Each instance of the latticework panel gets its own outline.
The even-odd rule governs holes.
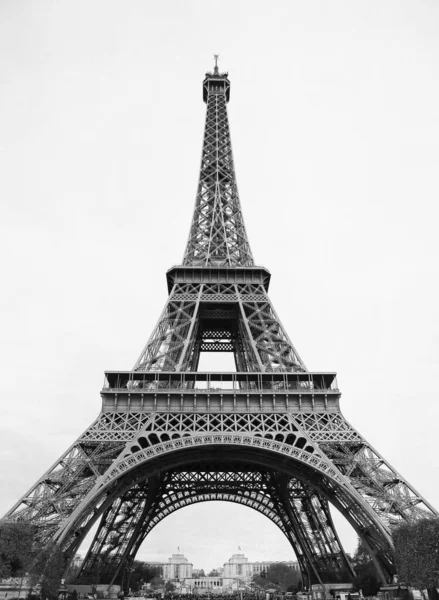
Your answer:
[[[261,372],[286,371],[306,371],[305,366],[289,338],[262,285],[248,284],[222,284],[175,284],[159,321],[133,369],[141,371],[195,371],[198,367],[200,352],[211,352],[226,351],[234,353],[237,368],[242,371]],[[226,343],[220,344],[204,339],[206,331],[216,329],[233,337],[234,343]],[[207,321],[215,323],[215,327],[206,325]],[[217,325],[222,318],[225,327]]]
[[[181,364],[181,357],[191,338],[191,332],[194,322],[194,316],[198,305],[196,301],[176,300],[171,295],[159,320],[149,340],[135,366],[136,370],[154,371],[167,370],[184,370],[186,366]]]
[[[294,478],[278,477],[273,493],[278,503],[284,504],[292,528],[296,531],[302,552],[307,559],[308,567],[313,573],[312,580],[316,580],[321,583],[350,581],[354,573],[335,530],[330,513],[327,499],[320,493],[303,481]]]
[[[86,557],[81,567],[81,574],[90,575],[98,560],[108,573],[118,565],[117,558],[121,557],[130,540],[135,533],[136,526],[143,513],[146,501],[146,493],[147,483],[134,485],[122,496],[118,497],[110,508],[106,510],[102,518],[100,526],[89,549]]]
[[[146,502],[148,483],[138,484],[131,491],[115,501],[114,505],[104,514],[98,532],[83,564],[82,575],[92,573],[98,560],[113,572],[113,580],[120,578],[122,565],[129,568],[140,546],[150,531],[162,520],[174,511],[198,502],[217,500],[235,502],[252,508],[265,515],[280,528],[290,542],[298,558],[305,580],[312,583],[349,580],[353,573],[336,535],[325,499],[299,481],[286,479],[281,486],[276,473],[236,462],[236,464],[214,465],[207,463],[167,472],[161,479],[160,490],[147,511],[143,508]],[[320,517],[324,517],[324,527],[320,530],[311,525]]]
[[[112,505],[103,513],[98,529],[81,566],[79,577],[90,576],[95,570],[98,563],[105,572],[104,576],[108,582],[113,581],[117,578],[122,567],[126,566],[126,560],[132,551],[134,545],[142,533],[145,522],[149,522],[155,511],[156,502],[163,496],[170,476],[167,472],[160,477],[152,477],[135,483],[117,496]]]
[[[47,543],[67,520],[95,484],[97,479],[105,473],[124,448],[124,443],[114,440],[102,442],[84,440],[75,442],[68,450],[32,487],[7,514],[6,518],[17,521],[27,521],[37,525],[38,537],[41,543]]]
[[[251,337],[255,344],[262,363],[262,371],[290,371],[305,370],[304,364],[288,337],[267,296],[265,302],[249,301],[243,302],[243,309],[245,317],[247,321]]]
[[[223,413],[176,414],[166,413],[155,416],[150,420],[143,433],[131,448],[136,451],[142,447],[146,448],[158,442],[166,442],[181,435],[199,433],[245,433],[294,446],[326,458],[347,478],[363,499],[373,510],[381,522],[385,523],[387,527],[397,524],[402,519],[408,522],[435,515],[437,511],[417,492],[411,487],[397,471],[390,466],[344,418],[342,414],[320,413],[279,414]]]
[[[362,437],[360,442],[330,443],[319,444],[325,454],[349,480],[362,497],[372,508],[379,518],[381,522],[390,528],[397,525],[402,521],[411,522],[424,518],[429,518],[437,514],[434,508],[365,440]]]
[[[313,468],[332,475],[341,484],[344,479],[358,495],[356,505],[347,497],[341,500],[340,490],[334,492],[352,523],[359,529],[368,530],[374,527],[374,521],[390,531],[391,526],[403,520],[408,522],[436,515],[435,511],[347,422],[341,414],[321,413],[170,413],[110,413],[102,415],[61,458],[31,489],[6,516],[15,520],[28,520],[40,526],[42,539],[48,539],[64,525],[101,476],[105,480],[125,471],[133,457],[136,465],[161,453],[206,444],[241,444],[282,453],[294,460],[304,461]],[[364,509],[364,513],[358,522],[359,509],[358,498]]]
[[[211,266],[253,266],[253,260],[242,216],[236,181],[227,112],[225,87],[210,90],[207,101],[207,112],[199,182],[193,218],[183,262],[184,265]]]

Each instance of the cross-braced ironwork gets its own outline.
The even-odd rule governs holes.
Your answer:
[[[107,372],[102,394],[102,409],[97,419],[7,514],[8,519],[34,522],[42,542],[53,538],[71,558],[94,523],[100,523],[82,567],[82,577],[92,572],[98,561],[108,582],[128,580],[124,576],[149,532],[170,513],[197,502],[217,500],[236,502],[261,512],[277,525],[290,542],[300,564],[306,584],[348,581],[354,574],[336,532],[329,510],[330,503],[346,517],[368,548],[383,581],[395,572],[390,530],[398,523],[437,515],[436,511],[346,420],[340,411],[340,396],[335,373],[315,373],[308,371],[283,327],[268,297],[270,274],[264,267],[255,266],[246,234],[237,191],[227,115],[230,86],[227,74],[220,74],[217,68],[204,79],[203,92],[207,113],[200,178],[192,224],[183,263],[167,272],[169,299],[150,338],[131,372]],[[198,372],[201,352],[233,352],[237,372]]]
[[[98,560],[104,560],[109,577],[115,581],[123,564],[131,565],[139,547],[151,530],[164,518],[180,508],[203,501],[219,500],[239,503],[254,509],[268,517],[280,528],[295,550],[307,581],[314,580],[313,574],[308,571],[310,565],[318,566],[317,572],[326,579],[347,580],[352,574],[351,566],[341,547],[330,516],[327,500],[299,479],[290,480],[276,471],[238,462],[213,464],[209,462],[190,464],[166,472],[158,479],[151,479],[131,488],[108,509],[100,523],[99,530],[82,566],[82,575],[92,574]],[[155,488],[151,494],[151,485]]]
[[[194,213],[187,246],[183,261],[184,266],[223,266],[228,267],[253,266],[254,262],[247,237],[240,205],[235,174],[226,104],[229,100],[230,88],[228,78],[215,73],[206,78],[203,87],[207,110],[204,139],[199,181]]]
[[[146,346],[135,365],[133,370],[146,371],[197,371],[201,351],[233,352],[237,371],[305,371],[305,366],[286,333],[270,302],[267,292],[268,283],[230,283],[219,281],[215,283],[187,283],[179,279],[192,276],[187,268],[180,273],[171,273],[172,289],[163,313]],[[206,275],[206,270],[202,269],[194,275]],[[265,279],[264,274],[254,273]]]

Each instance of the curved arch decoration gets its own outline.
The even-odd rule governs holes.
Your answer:
[[[308,588],[312,580],[318,580],[319,575],[316,576],[309,572],[309,567],[304,554],[297,539],[297,537],[291,529],[288,529],[285,522],[275,509],[272,502],[263,501],[259,502],[255,500],[239,494],[233,495],[228,493],[220,494],[213,493],[201,496],[192,496],[182,499],[175,497],[175,502],[169,505],[162,515],[157,515],[155,519],[151,521],[133,546],[132,550],[127,554],[125,566],[123,570],[123,578],[130,573],[130,568],[141,545],[154,528],[163,520],[168,516],[177,511],[198,503],[216,501],[220,501],[232,503],[247,507],[261,514],[273,522],[285,536],[292,548],[297,558],[305,587]]]
[[[354,512],[357,517],[348,519],[362,538],[372,527],[374,535],[368,541],[378,560],[378,565],[384,578],[389,566],[389,562],[386,557],[391,549],[391,542],[389,533],[347,479],[323,456],[311,446],[312,452],[277,441],[254,436],[239,434],[201,434],[166,441],[147,448],[137,450],[130,454],[125,451],[106,473],[98,480],[93,488],[74,511],[57,536],[57,541],[65,546],[70,546],[72,534],[82,538],[86,535],[77,532],[88,530],[102,512],[100,508],[105,501],[105,494],[117,488],[117,482],[126,479],[136,481],[136,473],[143,477],[142,470],[150,465],[159,464],[158,470],[163,471],[188,452],[195,453],[209,449],[215,454],[215,448],[221,449],[221,456],[225,448],[245,452],[253,457],[254,462],[259,462],[262,455],[269,456],[279,469],[289,471],[300,465],[315,474],[316,481],[312,485],[319,490],[333,503],[345,511],[345,516],[351,517]]]
[[[68,520],[56,535],[56,541],[61,544],[66,536],[68,531],[91,503],[96,503],[97,497],[103,494],[110,485],[122,476],[153,459],[183,450],[211,446],[247,447],[275,453],[302,463],[330,478],[339,485],[347,488],[351,487],[348,480],[324,457],[286,444],[278,441],[249,435],[237,434],[196,434],[194,435],[162,442],[148,448],[138,450],[127,456],[126,454],[115,461],[107,472],[97,480],[93,487],[75,509]],[[350,490],[355,494],[355,489]]]
[[[244,463],[218,464],[213,468],[210,462],[205,464],[196,463],[162,474],[161,486],[155,488],[156,493],[154,504],[145,511],[143,501],[148,493],[148,486],[145,481],[139,492],[139,501],[137,505],[130,504],[132,497],[128,498],[124,508],[116,503],[113,510],[109,510],[101,522],[100,528],[83,564],[83,575],[93,572],[94,563],[99,557],[116,579],[124,564],[128,569],[140,545],[150,531],[163,519],[176,510],[197,502],[216,500],[234,502],[253,508],[271,520],[286,536],[298,558],[304,581],[321,582],[319,572],[312,568],[309,573],[310,565],[317,564],[323,577],[325,573],[342,581],[349,580],[353,574],[333,526],[326,499],[318,497],[315,491],[296,481],[296,496],[304,502],[307,498],[316,504],[307,511],[314,522],[320,519],[322,525],[317,532],[307,533],[300,521],[300,511],[295,511],[296,523],[292,523],[285,508],[285,498],[278,497],[278,485],[279,473]],[[117,511],[124,517],[118,523],[122,535],[117,534]],[[129,541],[126,536],[127,530],[136,532]],[[132,514],[141,515],[136,523],[132,521]]]
[[[222,501],[238,504],[252,509],[266,517],[278,527],[290,544],[298,560],[305,589],[313,582],[323,583],[322,572],[312,568],[316,560],[311,560],[309,549],[301,545],[301,532],[293,528],[286,512],[280,504],[275,504],[272,497],[268,494],[257,497],[243,493],[217,492],[203,493],[198,495],[192,495],[182,498],[178,494],[174,493],[170,501],[163,510],[159,511],[145,526],[131,550],[127,555],[125,573],[130,573],[130,568],[141,545],[150,533],[161,521],[174,512],[201,502]],[[332,563],[332,576],[343,581],[348,580],[355,575],[345,554],[332,522],[326,521],[326,529],[330,532],[328,537],[333,536],[330,552],[323,553],[319,558],[320,562],[325,561]]]

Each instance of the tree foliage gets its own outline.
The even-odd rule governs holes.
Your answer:
[[[417,589],[429,589],[439,587],[439,518],[433,519],[424,519],[412,524],[403,524],[396,529],[393,534],[397,572],[401,581]]]
[[[364,543],[361,539],[358,539],[358,544],[354,555],[352,561],[356,575],[353,584],[353,589],[356,591],[362,590],[363,595],[368,596],[376,595],[380,588],[381,584],[375,565]]]
[[[161,574],[161,566],[151,565],[141,561],[133,561],[133,569],[130,578],[130,588],[135,592],[140,590],[143,584],[150,583],[154,580],[154,584],[162,583]]]
[[[196,578],[205,577],[205,573],[204,569],[196,569],[194,570],[193,571],[193,577]]]
[[[5,522],[0,522],[0,577],[4,578],[13,577],[22,577],[28,571],[33,558],[33,545],[35,533],[35,528],[25,523]]]
[[[260,575],[255,575],[253,578],[253,582],[258,586],[262,588],[268,588],[275,587],[283,592],[290,591],[294,592],[301,589],[301,575],[299,571],[294,569],[283,563],[272,563],[265,572],[265,577],[261,577]]]
[[[89,585],[93,586],[111,579],[114,575],[115,567],[114,562],[111,556],[104,557],[98,556],[92,565],[90,571],[85,574],[81,573],[80,569],[76,569],[71,565],[66,575],[66,584]]]
[[[211,577],[218,577],[220,574],[218,570],[217,569],[213,569],[209,572],[208,576]]]
[[[28,574],[31,586],[40,585],[42,598],[57,598],[62,577],[65,567],[65,558],[59,547],[54,544],[49,544],[42,548],[36,541],[36,527],[27,523],[2,521],[0,525],[0,577],[23,577]]]
[[[159,577],[160,576],[156,576],[152,578],[150,582],[151,586],[153,589],[159,588],[163,586],[164,582],[163,578]]]
[[[62,578],[66,565],[66,561],[63,553],[57,544],[52,543],[43,548],[36,551],[35,556],[29,571],[31,585],[39,584],[41,587],[41,596],[43,599],[48,598],[57,598]]]

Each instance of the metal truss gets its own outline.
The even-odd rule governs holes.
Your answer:
[[[208,463],[194,465],[166,472],[160,483],[160,494],[156,494],[154,503],[148,505],[148,512],[144,508],[150,484],[145,482],[132,488],[109,509],[101,521],[98,532],[82,566],[82,576],[92,573],[98,560],[103,560],[114,581],[119,580],[131,565],[140,546],[148,534],[160,521],[173,512],[189,505],[204,501],[220,500],[240,503],[261,512],[279,527],[293,546],[308,583],[322,583],[328,581],[346,581],[353,573],[348,561],[342,550],[330,517],[327,500],[305,484],[297,480],[282,478],[275,472],[246,464],[215,464]],[[323,515],[324,528],[319,524]],[[127,541],[127,532],[131,533],[131,539]],[[137,506],[133,502],[133,497],[137,497]]]
[[[193,218],[186,250],[183,261],[183,265],[206,266],[250,266],[254,264],[245,228],[238,195],[227,112],[227,107],[229,84],[227,77],[214,74],[203,84],[208,86],[206,121],[199,181]]]
[[[436,510],[406,482],[398,472],[389,465],[345,419],[340,412],[333,413],[325,412],[308,414],[301,412],[297,414],[285,413],[212,413],[178,414],[166,413],[153,415],[147,425],[146,429],[130,446],[130,450],[135,453],[159,443],[165,444],[184,435],[190,436],[206,434],[239,434],[250,435],[254,440],[263,439],[266,448],[270,442],[283,444],[283,450],[290,454],[293,448],[305,451],[306,460],[313,460],[313,466],[317,469],[317,458],[328,461],[351,485],[361,497],[363,502],[371,508],[382,523],[389,529],[403,520],[410,521],[434,515]]]
[[[283,531],[298,558],[306,584],[348,580],[353,574],[332,522],[329,502],[345,516],[368,547],[383,582],[395,572],[391,532],[396,524],[439,515],[435,509],[347,422],[341,412],[335,373],[309,373],[274,310],[268,295],[270,275],[266,268],[254,266],[238,199],[226,107],[230,92],[230,81],[216,69],[202,84],[207,113],[200,178],[193,220],[183,263],[167,272],[169,298],[160,319],[132,371],[106,373],[100,416],[61,457],[8,512],[5,519],[35,523],[42,546],[51,539],[59,543],[68,558],[72,558],[95,522],[99,525],[81,572],[88,574],[100,563],[107,581],[124,579],[125,568],[132,563],[139,547],[153,527],[172,512],[199,501],[222,500],[240,503],[264,514]],[[200,352],[233,352],[237,373],[198,373]]]
[[[50,540],[69,517],[80,500],[92,489],[97,479],[108,470],[108,468],[120,454],[125,444],[114,440],[102,442],[85,440],[79,438],[58,460],[11,509],[6,516],[13,516],[13,520],[31,522],[37,526],[37,536],[43,545]]]
[[[64,546],[70,555],[77,551],[80,542],[97,518],[101,523],[85,564],[111,556],[111,564],[119,573],[128,559],[132,559],[140,543],[155,524],[171,512],[189,503],[211,499],[223,499],[246,504],[266,515],[288,536],[308,581],[322,581],[348,574],[343,563],[343,550],[336,537],[327,506],[328,499],[344,514],[368,545],[384,579],[392,572],[393,562],[389,540],[390,525],[402,520],[410,521],[438,513],[380,458],[374,458],[373,468],[369,465],[370,446],[347,422],[340,413],[272,413],[202,412],[122,413],[106,412],[85,432],[72,448],[9,514],[9,518],[30,520],[38,524],[47,538],[64,531]],[[172,482],[172,459],[176,451],[193,450],[201,454],[212,445],[216,448],[210,470],[216,455],[222,460],[224,446],[234,447],[234,456],[240,456],[240,447],[255,450],[257,454],[272,452],[283,458],[277,467],[278,481],[272,474],[269,503],[261,494],[262,486],[255,486],[259,495],[247,496],[241,492],[236,480],[227,494],[212,485],[211,493],[196,487],[183,497],[174,490],[173,502],[168,502],[170,488],[163,488],[164,483]],[[145,475],[136,480],[135,474],[144,464],[157,458],[164,461],[161,478],[154,488],[145,487]],[[280,478],[285,458],[299,474],[293,478]],[[236,472],[237,466],[224,466],[224,460],[215,475]],[[131,469],[135,477],[127,483],[123,478]],[[64,485],[54,485],[55,474]],[[230,477],[224,475],[224,484],[230,485]],[[199,468],[198,474],[208,471],[205,466]],[[191,477],[196,478],[198,473],[194,466]],[[85,462],[80,456],[85,454],[90,458]],[[147,490],[152,498],[146,502]]]
[[[246,284],[238,285],[218,282],[214,284],[197,283],[197,284],[175,283],[159,321],[133,369],[147,371],[197,371],[201,351],[233,352],[237,370],[254,372],[291,371],[306,371],[305,365],[293,345],[274,310],[264,286],[259,284]]]

